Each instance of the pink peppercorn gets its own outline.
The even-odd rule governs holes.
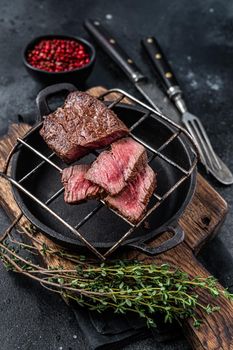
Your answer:
[[[80,68],[86,65],[90,62],[90,58],[84,46],[80,43],[74,40],[64,39],[52,39],[48,40],[42,40],[34,46],[34,48],[27,53],[27,60],[30,65],[36,68],[50,72],[59,72],[70,71],[75,69]]]

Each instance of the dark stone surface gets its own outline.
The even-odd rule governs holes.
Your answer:
[[[36,35],[54,33],[61,33],[88,37],[82,26],[83,19],[89,17],[102,19],[148,75],[152,75],[152,71],[146,65],[146,61],[140,51],[140,38],[151,34],[157,37],[168,56],[183,88],[191,111],[200,116],[219,155],[233,170],[233,144],[232,140],[233,130],[232,100],[233,52],[233,5],[231,1],[210,0],[193,2],[182,0],[178,1],[162,0],[155,1],[139,0],[111,1],[107,0],[95,1],[56,1],[52,0],[36,1],[18,0],[17,2],[1,0],[0,23],[0,85],[1,89],[0,100],[0,134],[6,133],[8,124],[18,119],[18,114],[29,116],[35,110],[35,98],[41,87],[33,81],[24,69],[21,58],[21,51],[24,45]],[[0,287],[0,326],[1,350],[27,349],[59,350],[88,349],[87,341],[83,340],[72,313],[60,298],[52,295],[41,287],[17,275],[10,274],[0,265],[1,272]],[[220,236],[215,238],[201,254],[202,261],[215,276],[226,286],[233,286],[233,244],[232,187],[224,187],[212,182],[212,183],[228,202],[230,210]],[[93,73],[88,82],[87,87],[101,84],[110,87],[121,87],[136,95],[135,90],[126,78],[101,50],[97,50],[97,62]],[[124,350],[155,349],[177,349],[182,350],[191,349],[184,339],[164,344],[157,344],[152,338],[126,346]],[[3,228],[6,223],[5,216],[1,213],[0,227]],[[106,14],[112,14],[112,19],[106,19]],[[34,122],[31,117],[26,117],[26,121]]]

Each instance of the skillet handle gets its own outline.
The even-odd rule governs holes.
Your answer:
[[[172,237],[156,247],[151,247],[146,244],[143,242],[141,242],[129,244],[129,246],[134,248],[148,255],[153,256],[158,255],[169,250],[173,248],[179,244],[184,240],[184,236],[185,236],[183,229],[178,225],[175,227],[169,226],[161,232],[160,233],[166,232],[170,232],[174,234],[173,235]]]
[[[55,84],[47,87],[39,92],[38,96],[37,94],[36,102],[39,112],[38,122],[39,120],[40,122],[42,117],[51,113],[51,111],[49,107],[47,99],[48,99],[48,97],[53,95],[62,91],[66,91],[70,92],[78,90],[77,89],[73,84],[65,83],[61,83],[59,84]]]

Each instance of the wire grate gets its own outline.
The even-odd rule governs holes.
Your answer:
[[[155,204],[147,211],[141,220],[137,224],[133,224],[114,210],[109,208],[116,215],[126,222],[130,227],[114,245],[103,254],[99,251],[89,242],[85,238],[78,230],[87,222],[105,205],[104,200],[100,200],[97,206],[91,211],[80,221],[74,226],[70,225],[68,222],[49,207],[50,204],[63,193],[64,189],[63,187],[50,196],[44,203],[42,201],[26,189],[23,185],[24,181],[34,174],[46,163],[60,173],[62,172],[62,168],[55,164],[52,159],[55,153],[46,156],[27,142],[27,137],[39,129],[42,124],[42,122],[33,127],[23,138],[18,138],[15,146],[8,159],[5,171],[2,175],[10,181],[12,185],[16,187],[49,213],[57,220],[65,226],[97,256],[101,259],[104,260],[120,246],[134,231],[137,228],[159,207],[161,203],[183,183],[193,172],[197,163],[198,157],[198,153],[196,145],[186,130],[181,127],[159,112],[148,106],[122,90],[116,89],[112,89],[99,96],[99,99],[104,100],[113,93],[117,93],[119,97],[109,104],[107,108],[112,108],[116,106],[125,98],[130,102],[144,108],[145,112],[142,117],[129,128],[131,137],[144,146],[152,154],[149,160],[149,164],[156,157],[160,157],[164,161],[181,172],[182,176],[177,182],[170,187],[168,191],[161,196],[155,193],[152,195],[156,200]],[[134,130],[139,127],[147,118],[159,119],[171,126],[175,130],[172,134],[161,146],[156,149],[152,147],[141,138],[135,135]],[[40,163],[30,171],[17,181],[6,174],[9,163],[11,157],[19,147],[26,147],[38,157],[41,159]],[[193,159],[189,169],[185,169],[172,159],[162,153],[168,145],[172,144],[181,134],[184,134],[191,147],[193,154]],[[99,155],[97,151],[92,151],[95,157]]]

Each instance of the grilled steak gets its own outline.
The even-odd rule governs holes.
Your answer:
[[[54,112],[44,118],[43,126],[40,131],[41,135],[50,148],[62,159],[66,162],[69,163],[81,157],[90,152],[91,149],[101,148],[128,134],[128,130],[124,123],[120,120],[118,118],[114,112],[106,107],[104,103],[84,92],[75,91],[69,94],[65,102],[63,107],[59,108]]]
[[[111,145],[111,150],[102,152],[98,157],[93,163],[91,167],[87,172],[85,177],[92,182],[102,187],[108,193],[112,195],[116,195],[126,186],[128,182],[133,180],[137,174],[139,172],[146,166],[147,162],[147,154],[145,149],[142,145],[135,141],[131,138],[125,138],[116,142]]]
[[[62,173],[62,181],[65,190],[64,195],[64,199],[66,203],[73,204],[89,199],[98,198],[103,194],[103,190],[98,186],[85,179],[85,175],[90,166],[90,165],[83,164],[81,165],[75,165],[64,169]]]
[[[143,215],[156,186],[156,175],[152,169],[147,165],[146,168],[141,171],[132,182],[130,182],[126,188],[119,194],[115,196],[107,196],[105,199],[106,204],[110,207],[118,212],[127,219],[131,222],[135,224],[140,221]]]

